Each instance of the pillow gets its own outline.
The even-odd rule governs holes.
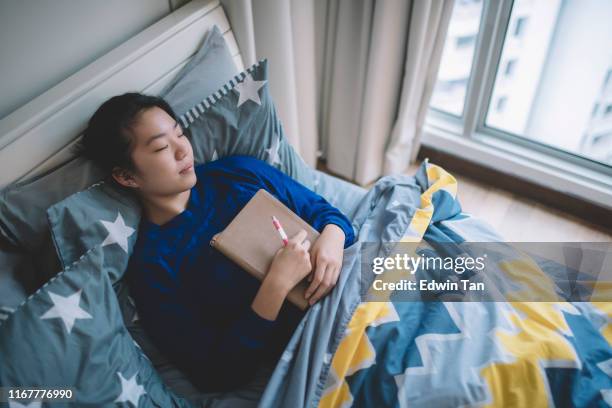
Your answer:
[[[13,244],[31,251],[37,250],[43,242],[41,231],[46,227],[45,210],[51,205],[103,178],[103,172],[86,159],[80,157],[76,157],[66,162],[61,164],[42,174],[21,182],[10,185],[0,192],[0,232]]]
[[[137,237],[137,229],[141,214],[141,207],[136,196],[118,189],[114,184],[104,181],[100,181],[85,190],[72,195],[47,209],[48,222],[59,259],[64,267],[72,263],[91,248],[100,245],[106,249],[105,264],[105,270],[108,274],[112,283],[118,282],[123,275]]]
[[[58,272],[62,269],[56,254],[48,227],[45,211],[52,204],[86,187],[103,176],[101,170],[85,159],[80,157],[76,157],[36,177],[9,186],[0,192],[0,233],[4,239],[17,248],[20,252],[29,256],[21,262],[22,267],[16,277],[20,281],[27,293],[31,293]]]
[[[197,52],[189,61],[175,76],[171,82],[167,84],[159,94],[170,104],[177,115],[181,115],[201,100],[203,96],[211,94],[238,72],[228,47],[219,28],[215,24],[205,35]]]
[[[310,189],[314,187],[312,170],[295,151],[286,138],[269,90],[267,59],[262,59],[228,81],[214,93],[204,98],[179,117],[183,127],[190,130],[195,162],[201,163],[230,155],[248,155],[264,160],[287,174]]]
[[[73,387],[74,405],[106,406],[114,405],[118,402],[134,406],[188,407],[188,402],[175,395],[164,385],[150,362],[131,338],[123,323],[115,295],[108,275],[103,267],[107,253],[105,247],[97,245],[68,266],[20,305],[0,326],[0,383],[4,387],[63,388],[67,386]]]
[[[17,281],[16,276],[19,270],[22,266],[22,262],[28,259],[14,247],[2,237],[0,237],[0,321],[4,320],[13,309],[25,299],[26,295],[21,284]]]

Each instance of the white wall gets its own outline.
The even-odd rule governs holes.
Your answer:
[[[76,72],[168,14],[172,9],[184,4],[184,0],[16,0],[0,0],[0,119]]]

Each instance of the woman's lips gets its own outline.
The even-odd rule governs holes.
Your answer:
[[[182,170],[181,170],[179,174],[184,174],[191,171],[193,168],[193,164],[191,165],[186,168]]]

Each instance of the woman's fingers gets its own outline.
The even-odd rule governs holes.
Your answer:
[[[298,244],[302,243],[307,236],[306,230],[302,229],[288,240],[291,243]]]
[[[329,292],[333,286],[333,265],[328,264],[326,267],[323,279],[312,296],[309,300],[309,304],[312,305],[318,301],[318,300]]]
[[[326,264],[321,262],[315,263],[315,269],[312,274],[312,279],[310,284],[305,294],[307,300],[318,288],[323,281],[325,274]]]

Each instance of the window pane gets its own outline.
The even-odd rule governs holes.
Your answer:
[[[612,23],[612,1],[590,0],[515,0],[508,27],[486,119],[486,125],[607,164],[612,165]]]
[[[482,7],[482,0],[457,0],[454,6],[441,60],[437,81],[432,96],[430,106],[460,116],[463,111],[464,102],[473,59],[476,41],[480,23]]]

